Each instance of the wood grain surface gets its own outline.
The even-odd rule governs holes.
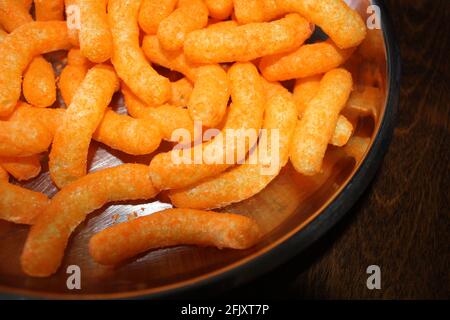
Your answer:
[[[450,299],[450,293],[450,218],[450,163],[450,44],[450,0],[392,0],[386,2],[395,27],[402,54],[402,83],[400,109],[397,126],[391,146],[374,181],[348,216],[320,241],[306,252],[268,274],[242,287],[224,295],[228,298],[245,298],[366,299]],[[366,268],[373,264],[381,267],[381,290],[368,290]]]

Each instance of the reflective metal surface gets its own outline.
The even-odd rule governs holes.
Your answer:
[[[0,221],[0,292],[7,295],[33,297],[74,298],[162,297],[205,286],[214,291],[244,282],[274,267],[291,256],[298,253],[327,231],[349,208],[357,199],[372,177],[387,146],[391,133],[394,119],[399,70],[391,64],[398,63],[396,50],[386,21],[382,21],[384,30],[370,31],[366,41],[345,66],[352,72],[357,89],[363,85],[374,86],[380,88],[379,102],[372,115],[357,117],[355,136],[371,137],[371,146],[364,156],[356,161],[337,148],[331,147],[327,153],[322,174],[312,178],[306,178],[296,173],[290,165],[284,168],[280,176],[258,195],[241,203],[222,209],[229,212],[241,213],[255,218],[265,231],[265,238],[256,246],[246,251],[220,250],[213,248],[179,247],[149,252],[114,268],[101,266],[92,261],[88,253],[87,246],[90,236],[115,223],[139,216],[146,215],[170,207],[163,194],[152,203],[112,204],[92,214],[75,232],[69,243],[63,263],[57,274],[49,278],[39,279],[28,277],[20,270],[19,257],[29,228]],[[90,172],[125,162],[138,162],[148,164],[152,157],[131,157],[93,143],[90,155]],[[29,183],[20,183],[25,187],[43,192],[50,196],[55,195],[56,189],[49,177],[47,167],[40,176]],[[66,267],[73,264],[80,265],[82,290],[69,291],[66,286]],[[366,18],[369,0],[346,1]],[[118,112],[124,112],[122,100],[117,99]]]

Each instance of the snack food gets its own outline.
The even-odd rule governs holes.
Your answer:
[[[290,14],[282,19],[266,23],[253,23],[235,27],[231,27],[225,30],[224,28],[217,30],[213,28],[198,30],[190,33],[186,38],[184,46],[184,53],[193,63],[220,63],[237,61],[242,62],[250,61],[263,56],[292,51],[300,46],[312,33],[312,28],[309,22],[297,14]]]
[[[227,74],[221,66],[217,65],[208,65],[197,68],[197,80],[189,100],[188,107],[191,117],[195,121],[201,121],[202,125],[208,127],[212,128],[220,124],[225,114],[230,95],[229,90]]]
[[[38,107],[50,107],[56,100],[56,93],[55,76],[52,65],[42,57],[37,57],[32,60],[25,72],[23,78],[23,94],[28,103]]]
[[[69,106],[76,91],[79,87],[85,77],[90,66],[88,59],[84,57],[81,53],[80,49],[71,49],[68,54],[68,59],[67,64],[62,71],[60,75],[58,85],[63,99],[66,106]]]
[[[106,0],[84,0],[79,2],[80,14],[80,29],[79,36],[80,48],[83,55],[91,61],[97,63],[102,63],[111,58],[112,52],[112,38],[108,23],[108,19],[106,11]]]
[[[278,5],[287,12],[297,12],[313,23],[318,25],[333,41],[339,48],[344,49],[358,46],[364,39],[367,33],[366,26],[364,22],[357,12],[352,9],[342,0],[276,0]]]
[[[139,11],[139,15],[138,19],[139,25],[144,32],[148,34],[156,34],[158,29],[159,24],[172,13],[176,6],[178,0],[143,0]]]
[[[38,217],[29,234],[21,256],[21,262],[22,268],[26,274],[38,277],[45,277],[55,273],[61,262],[69,238],[74,229],[84,220],[88,214],[109,202],[129,200],[151,199],[158,193],[148,177],[148,166],[135,164],[125,164],[120,166],[99,171],[85,176],[68,185],[53,197],[50,203]]]
[[[25,5],[19,1],[15,0],[2,0],[0,3],[0,24],[7,32],[11,32],[18,27],[30,22],[33,20],[27,9]]]
[[[200,29],[206,26],[208,22],[208,9],[202,0],[179,0],[177,9],[172,12],[169,16],[160,22],[157,33],[158,38],[163,48],[171,51],[180,50],[183,46],[186,35],[192,31]]]
[[[0,219],[19,224],[30,224],[34,223],[37,217],[43,210],[47,206],[49,201],[46,195],[19,187],[8,182],[8,175],[0,165]]]
[[[115,73],[111,67],[104,65],[95,65],[87,74],[81,85],[68,108],[63,121],[56,131],[49,159],[49,168],[52,179],[59,188],[61,188],[86,174],[87,158],[87,154],[91,138],[97,127],[102,119],[104,112],[111,100],[112,96],[119,86],[119,82]]]
[[[285,54],[281,54],[263,57],[260,62],[259,67],[264,77],[270,81],[281,81],[293,79],[309,77],[327,72],[342,65],[353,53],[354,49],[340,49],[329,40],[324,42],[311,44],[302,46],[296,51]]]
[[[170,81],[157,73],[146,60],[142,51],[139,45],[139,29],[137,20],[141,0],[110,0],[108,3],[108,9],[109,23],[113,39],[113,51],[112,62],[118,75],[137,96],[148,105],[160,105],[169,100],[170,96]]]
[[[89,245],[89,250],[92,257],[99,263],[107,265],[114,265],[143,252],[153,249],[179,245],[189,245],[212,246],[221,248],[245,249],[254,245],[261,235],[258,225],[251,219],[240,215],[228,213],[219,213],[188,209],[168,209],[148,216],[138,218],[128,222],[118,224],[102,231],[91,238]]]
[[[333,135],[340,112],[344,107],[348,99],[352,89],[352,78],[350,73],[343,69],[335,69],[325,74],[321,81],[319,90],[316,95],[308,104],[301,118],[298,123],[295,131],[293,143],[290,150],[290,158],[291,162],[297,171],[305,175],[313,175],[320,172],[322,161],[328,144]]]
[[[226,18],[230,17],[231,14],[233,10],[233,0],[205,0],[205,3],[208,9],[209,13],[210,16],[215,19],[222,20],[226,19]]]
[[[170,51],[163,49],[159,41],[157,36],[148,35],[144,37],[142,45],[142,49],[148,59],[152,62],[171,70],[176,71],[181,73],[185,76],[191,81],[195,82],[196,78],[196,70],[199,65],[191,62],[187,60],[185,55],[183,51]]]
[[[43,21],[64,20],[63,13],[64,15],[64,0],[34,0],[36,20]]]
[[[20,181],[24,180],[28,180],[34,178],[41,172],[40,155],[34,155],[27,157],[0,157],[0,166],[16,179]]]
[[[40,54],[69,48],[70,44],[67,33],[67,28],[65,22],[59,21],[50,21],[48,22],[30,22],[14,30],[0,45],[0,55],[3,59],[0,59],[0,116],[7,116],[12,112],[20,96],[21,90],[21,86],[22,74],[32,59],[34,57]],[[14,61],[14,63],[9,62]]]
[[[237,21],[241,24],[244,24],[256,22],[264,22],[269,21],[282,16],[287,12],[278,5],[276,0],[234,0],[234,10]]]

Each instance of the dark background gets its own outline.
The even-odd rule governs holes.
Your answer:
[[[320,241],[306,252],[268,274],[244,286],[225,294],[224,298],[284,299],[288,298],[319,299],[450,299],[450,200],[449,166],[450,156],[450,0],[392,0],[385,1],[391,15],[402,55],[402,83],[400,107],[397,125],[389,151],[375,179],[358,203],[338,225]],[[368,290],[366,286],[366,268],[371,264],[380,265],[382,290]]]

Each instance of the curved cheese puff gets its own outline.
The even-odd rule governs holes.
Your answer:
[[[29,120],[17,121],[0,121],[0,156],[15,157],[22,157],[29,156],[41,153],[47,150],[52,140],[52,134],[48,131],[46,127],[34,119],[27,119]]]
[[[93,135],[93,139],[123,152],[134,155],[141,155],[150,154],[158,148],[162,138],[159,127],[155,125],[153,121],[146,119],[135,119],[125,115],[120,115],[108,109],[97,129]]]
[[[195,121],[201,121],[202,126],[213,128],[220,124],[225,115],[230,95],[227,74],[220,65],[208,65],[197,68],[197,81],[195,82],[193,91],[188,103],[188,107],[191,117]]]
[[[67,23],[69,40],[73,46],[78,47],[80,46],[79,40],[80,22],[80,13],[79,0],[64,0],[65,5],[66,21]]]
[[[322,77],[321,75],[306,78],[298,79],[294,87],[294,91],[293,95],[298,109],[298,114],[299,118],[301,118],[308,104],[316,95],[319,90]],[[353,132],[353,126],[349,120],[345,116],[339,115],[335,130],[331,139],[329,143],[335,146],[342,146],[346,144],[350,138]]]
[[[340,66],[351,56],[354,50],[350,49],[341,50],[330,41],[326,41],[319,43],[305,45],[293,52],[286,54],[282,54],[264,57],[260,61],[259,67],[264,77],[270,81],[281,81],[312,76],[322,74]]]
[[[89,250],[91,255],[96,262],[106,265],[115,265],[127,259],[149,250],[180,245],[187,245],[210,246],[221,248],[246,249],[255,245],[262,235],[261,231],[255,221],[245,216],[228,213],[220,213],[188,209],[169,209],[138,218],[128,222],[118,224],[104,230],[92,237],[89,244]]]
[[[35,123],[39,124],[43,127],[53,136],[61,123],[62,123],[65,112],[65,109],[57,108],[43,108],[33,107],[23,102],[19,102],[19,103],[14,112],[9,118],[9,122],[10,121],[21,123]]]
[[[317,25],[336,43],[339,48],[344,49],[358,46],[364,40],[367,31],[366,26],[363,20],[356,11],[352,9],[342,0],[276,0],[278,5],[283,9],[290,12],[297,12],[313,23]]]
[[[169,196],[173,204],[178,207],[183,207],[188,206],[195,209],[218,208],[226,206],[232,203],[243,201],[258,193],[268,185],[279,173],[282,167],[287,163],[289,154],[289,148],[293,135],[297,120],[297,113],[296,106],[290,93],[286,90],[280,94],[271,96],[267,102],[264,124],[264,128],[267,129],[267,139],[263,145],[259,144],[257,148],[254,152],[258,157],[256,164],[248,162],[192,187],[171,192]],[[278,130],[279,135],[278,148],[273,149],[272,130]],[[261,152],[266,152],[270,159],[270,163],[265,162]],[[264,172],[265,168],[271,168],[270,172]],[[264,151],[260,150],[263,147]]]
[[[40,54],[63,49],[68,49],[70,45],[68,38],[66,24],[63,22],[53,21],[51,22],[34,22],[28,23],[14,30],[0,45],[0,77],[0,116],[6,116],[10,114],[14,108],[20,96],[21,90],[21,86],[22,74],[28,65],[34,57]]]
[[[173,12],[177,4],[178,0],[143,0],[139,11],[139,15],[138,19],[139,25],[147,34],[156,34],[158,29],[159,24]]]
[[[305,175],[313,175],[319,173],[321,168],[322,162],[327,146],[333,135],[338,120],[339,114],[346,104],[352,89],[352,78],[350,73],[343,69],[336,69],[327,73],[321,81],[319,90],[314,98],[309,102],[305,111],[302,117],[298,122],[290,152],[290,159],[295,169],[299,172]]]
[[[250,61],[263,56],[291,51],[298,48],[312,33],[312,27],[308,21],[296,14],[291,14],[282,19],[267,23],[253,23],[227,29],[223,28],[217,30],[208,28],[191,32],[187,37],[185,42],[184,49],[185,54],[192,62],[201,63],[218,63],[240,61]]]
[[[108,7],[109,22],[113,38],[113,53],[112,62],[119,76],[139,98],[149,105],[160,105],[167,101],[170,97],[170,81],[166,78],[159,75],[150,65],[146,60],[142,51],[139,46],[139,28],[137,22],[140,0],[109,0]]]
[[[345,117],[341,115],[338,118],[336,126],[334,131],[332,137],[329,142],[332,145],[339,147],[341,147],[347,144],[353,133],[353,126],[351,122]]]
[[[49,203],[47,196],[41,193],[32,191],[12,184],[8,183],[6,173],[6,180],[4,180],[5,175],[3,169],[0,167],[0,192],[0,220],[3,220],[19,224],[33,224]]]
[[[150,61],[173,71],[179,72],[186,76],[188,79],[194,82],[196,79],[196,70],[199,65],[189,62],[186,58],[183,51],[170,51],[163,49],[157,37],[158,36],[150,36],[152,35],[144,37],[142,45],[142,49],[147,57]]]
[[[36,57],[30,64],[24,74],[23,81],[23,94],[27,102],[38,107],[50,107],[56,100],[56,95],[55,74],[52,65],[42,57]]]
[[[101,63],[111,58],[113,49],[112,48],[112,38],[108,23],[108,19],[106,11],[106,0],[84,0],[79,2],[80,12],[80,20],[81,26],[79,36],[80,48],[83,55],[91,61],[97,63]]]
[[[135,118],[142,118],[147,119],[157,124],[163,136],[163,140],[172,141],[172,135],[175,130],[182,128],[188,130],[192,137],[194,137],[194,123],[187,109],[184,109],[168,104],[157,107],[151,107],[147,106],[140,100],[136,97],[126,85],[122,84],[122,91],[129,114]]]
[[[68,185],[55,195],[50,203],[40,215],[30,231],[21,256],[21,265],[25,273],[31,276],[46,277],[56,272],[62,260],[69,237],[78,225],[83,222],[88,214],[110,202],[141,199],[145,200],[153,198],[158,192],[153,186],[148,175],[148,166],[136,164],[126,164],[113,168],[105,169],[85,176]]]
[[[81,84],[86,75],[88,71],[88,66],[75,66],[69,64],[65,66],[60,75],[58,85],[59,83],[59,88],[63,99],[66,106],[69,106],[77,90]]]
[[[264,22],[269,21],[282,16],[287,12],[278,6],[275,0],[234,0],[234,10],[237,21],[241,24],[245,24],[257,22]]]
[[[11,32],[17,28],[25,24],[33,21],[32,17],[29,13],[27,8],[20,1],[14,0],[0,0],[0,24],[7,32]]]
[[[209,14],[212,18],[220,20],[224,20],[230,16],[233,10],[233,0],[205,0],[205,3],[208,9],[209,13]]]
[[[114,71],[111,67],[103,65],[95,65],[87,74],[67,110],[63,121],[56,131],[49,159],[49,169],[52,179],[57,186],[61,188],[86,174],[87,158],[88,149],[92,136],[103,117],[105,110],[110,102],[113,94],[118,89],[119,81]]]
[[[40,21],[64,20],[64,0],[34,0],[36,20]]]
[[[169,103],[175,106],[180,107],[186,107],[190,98],[192,94],[193,88],[193,86],[191,82],[185,78],[183,78],[179,80],[172,83],[172,93],[171,98],[169,101]]]
[[[28,180],[33,178],[37,176],[41,170],[40,157],[39,155],[34,155],[27,157],[0,157],[0,166],[4,169],[16,179],[20,181],[24,180]]]
[[[236,63],[228,72],[230,86],[233,103],[229,110],[222,132],[211,141],[203,144],[199,144],[182,152],[186,154],[194,155],[216,155],[222,158],[211,162],[202,157],[197,164],[192,158],[190,163],[177,163],[173,160],[180,154],[180,150],[174,150],[167,153],[160,153],[153,158],[150,164],[152,182],[161,190],[185,187],[222,172],[240,160],[237,155],[242,152],[245,156],[250,147],[247,142],[244,150],[239,150],[238,144],[234,140],[226,142],[227,130],[237,134],[239,130],[250,131],[257,136],[262,124],[264,109],[264,93],[262,81],[255,66],[250,63]]]
[[[173,51],[182,49],[186,35],[190,32],[203,28],[208,24],[208,9],[202,0],[179,0],[177,9],[161,22],[158,27],[157,36],[163,48],[167,50]]]

